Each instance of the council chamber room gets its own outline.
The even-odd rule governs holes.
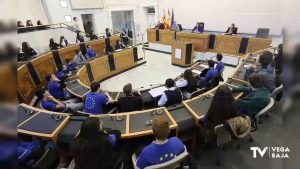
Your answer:
[[[280,148],[280,152],[261,152],[266,147],[283,147],[279,133],[282,129],[282,102],[283,92],[282,77],[283,71],[282,28],[278,20],[278,11],[282,5],[278,1],[244,0],[177,0],[173,1],[159,0],[84,0],[16,0],[17,12],[16,16],[17,32],[16,44],[17,48],[17,159],[19,168],[33,169],[186,169],[245,168],[249,169],[264,168],[280,169],[289,150]],[[277,158],[273,159],[270,153],[274,153]]]

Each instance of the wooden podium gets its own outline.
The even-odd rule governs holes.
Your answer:
[[[174,65],[182,67],[189,67],[193,64],[194,56],[194,44],[191,42],[178,41],[174,41],[172,47],[172,65]]]

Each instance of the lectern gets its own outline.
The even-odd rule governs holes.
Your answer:
[[[194,44],[191,42],[178,41],[174,41],[173,43],[172,50],[172,65],[174,65],[182,67],[188,67],[192,65],[193,64],[194,56]]]

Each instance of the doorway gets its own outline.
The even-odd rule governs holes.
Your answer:
[[[94,33],[95,28],[94,30],[94,18],[93,14],[83,14],[81,15],[83,26],[84,26],[84,30],[86,33],[91,34],[93,31]]]
[[[129,10],[127,11],[112,11],[111,13],[112,21],[112,25],[113,29],[121,32],[122,31],[128,35],[129,37],[134,38],[135,36],[135,26],[133,14],[133,10]],[[131,33],[128,33],[129,32]]]

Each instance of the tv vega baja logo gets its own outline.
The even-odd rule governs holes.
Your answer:
[[[253,158],[257,158],[258,156],[262,157],[267,156],[270,158],[281,159],[285,158],[289,158],[289,155],[290,151],[288,147],[266,147],[262,148],[258,147],[250,147],[250,151],[251,149],[253,153]]]

